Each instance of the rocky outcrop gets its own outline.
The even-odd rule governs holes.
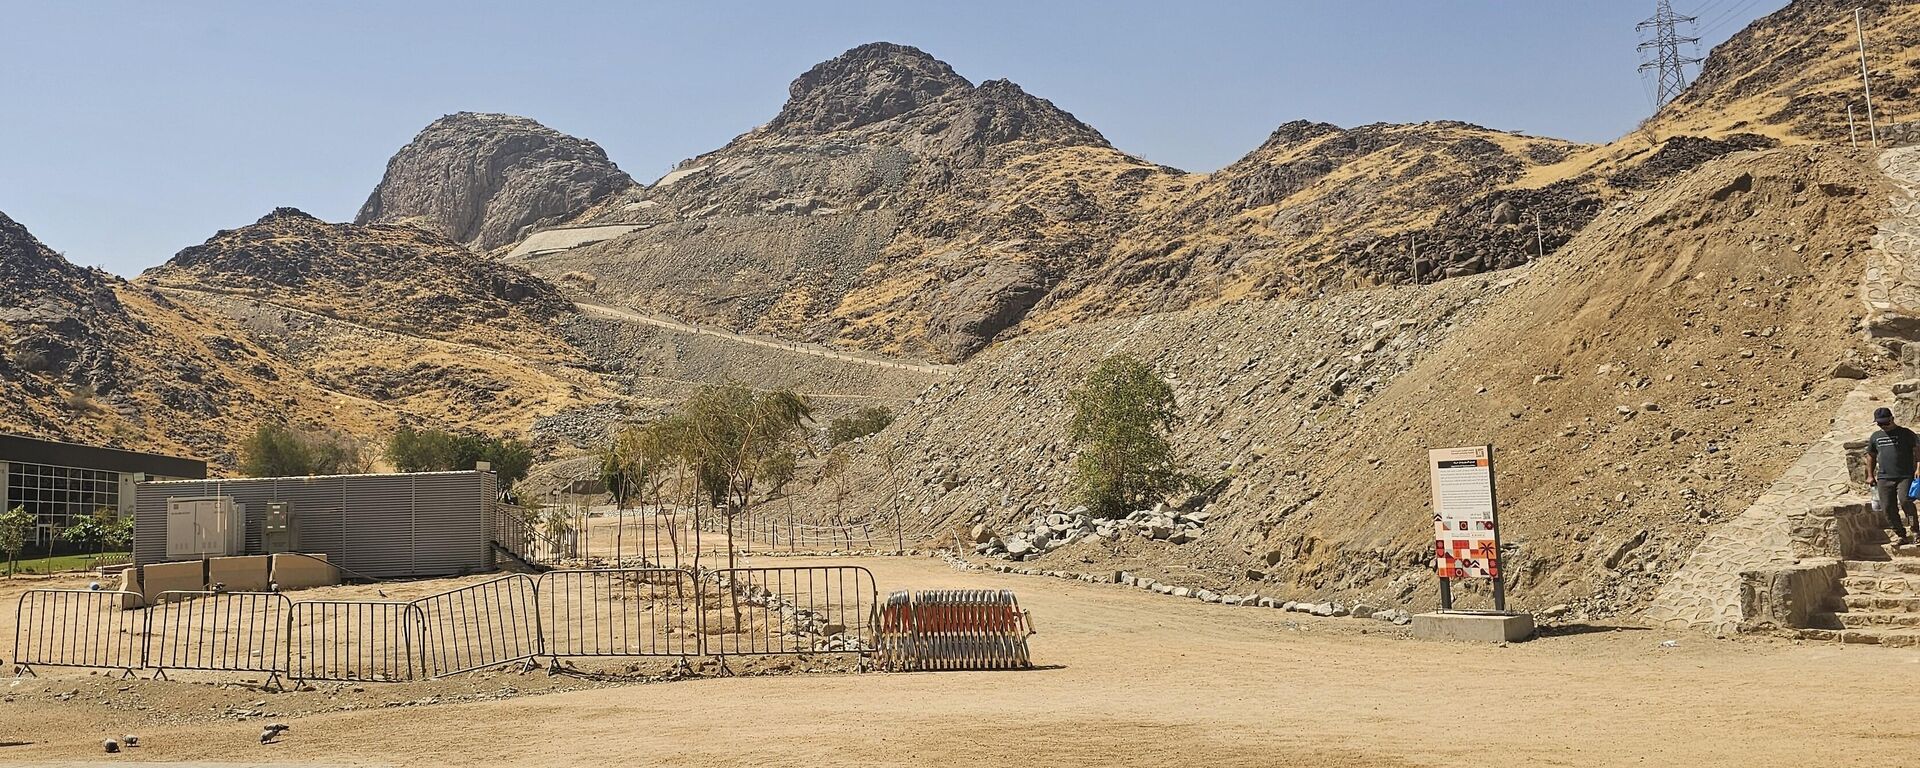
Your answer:
[[[1064,110],[1004,79],[975,85],[932,56],[909,46],[875,42],[814,66],[790,86],[791,97],[772,121],[715,151],[692,159],[650,188],[632,190],[578,223],[632,225],[624,236],[527,259],[528,266],[552,279],[573,272],[595,275],[595,290],[606,299],[732,328],[924,358],[959,359],[1018,322],[1056,280],[1099,251],[1099,241],[1121,227],[1121,209],[1143,188],[1142,176],[1171,173],[1116,152],[1099,133]]]
[[[964,359],[977,351],[1002,331],[1016,323],[1048,291],[1043,278],[1036,270],[1024,264],[998,263],[981,266],[947,285],[938,295],[937,307],[929,319],[930,340],[946,359]]]
[[[771,131],[797,136],[853,129],[901,116],[956,91],[970,90],[973,86],[946,64],[913,47],[883,42],[864,45],[815,66],[791,82],[789,100],[768,126]]]
[[[0,308],[0,332],[7,344],[0,357],[0,373],[22,377],[39,372],[76,386],[113,388],[117,385],[118,352],[103,339],[106,332],[127,324],[126,310],[113,291],[113,277],[74,265],[34,238],[23,225],[0,213],[0,285],[5,285],[6,301]]]
[[[221,231],[201,245],[184,249],[165,264],[143,273],[142,283],[186,290],[237,293],[370,326],[486,345],[552,343],[549,325],[574,309],[552,284],[521,269],[481,256],[445,236],[409,225],[330,224],[293,208],[279,208],[246,227]]]
[[[1607,180],[1615,186],[1627,189],[1642,189],[1655,186],[1681,173],[1692,169],[1712,159],[1732,152],[1771,148],[1779,145],[1776,140],[1755,134],[1744,133],[1728,136],[1725,141],[1693,136],[1677,136],[1666,139],[1652,155],[1610,175]]]
[[[633,186],[632,180],[593,142],[563,134],[527,118],[508,115],[463,112],[437,119],[390,159],[384,177],[357,214],[356,224],[409,223],[428,229],[485,252],[515,243],[537,228],[573,218],[610,195]]]

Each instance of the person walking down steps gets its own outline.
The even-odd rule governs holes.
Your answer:
[[[1896,423],[1890,408],[1880,407],[1874,413],[1875,422],[1880,428],[1869,437],[1866,445],[1867,471],[1873,482],[1873,490],[1877,504],[1887,517],[1888,524],[1901,545],[1911,544],[1913,540],[1901,518],[1901,511],[1905,513],[1907,524],[1920,534],[1920,520],[1916,520],[1916,505],[1907,492],[1915,476],[1916,452],[1916,432]]]

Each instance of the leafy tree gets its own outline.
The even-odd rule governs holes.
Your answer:
[[[1075,462],[1071,495],[1099,516],[1114,517],[1155,502],[1184,483],[1166,436],[1178,422],[1172,388],[1147,365],[1128,354],[1108,357],[1091,371],[1083,388],[1073,391],[1070,396],[1074,409],[1069,425],[1069,438],[1081,450]]]
[[[638,487],[637,478],[630,477],[627,472],[638,468],[638,463],[628,459],[621,441],[617,439],[599,451],[600,468],[599,472],[601,481],[612,497],[617,509],[624,510],[629,508],[629,503]]]
[[[844,501],[846,496],[845,477],[850,461],[847,451],[841,449],[834,449],[827,452],[812,483],[816,486],[821,482],[832,482],[836,519],[844,519]]]
[[[891,411],[883,406],[868,406],[860,409],[850,416],[836,418],[830,423],[827,433],[829,447],[836,446],[877,433],[890,424],[894,417]]]
[[[8,577],[11,578],[16,571],[19,553],[24,549],[28,538],[36,522],[34,515],[22,505],[0,515],[0,551],[4,551],[8,558]]]
[[[525,477],[534,459],[532,447],[516,438],[491,438],[475,434],[460,434],[437,429],[418,430],[403,426],[391,436],[386,447],[386,457],[401,472],[418,472],[471,470],[477,462],[487,461],[503,486],[510,487]]]
[[[312,459],[313,474],[362,474],[372,471],[375,453],[368,443],[350,434],[333,430],[302,433]]]
[[[123,526],[130,538],[131,519],[123,521],[112,507],[99,507],[91,515],[68,526],[60,532],[59,537],[65,541],[86,548],[90,548],[96,553],[102,552],[107,545],[114,542],[120,534]]]
[[[759,479],[768,485],[767,496],[777,496],[782,494],[785,488],[795,477],[801,452],[797,450],[774,451],[761,466]]]
[[[735,382],[705,386],[689,399],[681,413],[660,422],[661,434],[672,439],[676,459],[690,471],[707,501],[724,514],[729,538],[729,567],[735,560],[731,542],[734,524],[738,517],[752,508],[756,482],[791,474],[796,453],[808,451],[804,426],[811,416],[811,406],[806,398],[789,390],[759,393]]]
[[[365,443],[348,434],[333,430],[304,431],[279,423],[262,423],[241,446],[241,473],[253,477],[280,477],[363,473],[371,470],[372,455]]]
[[[294,430],[281,423],[269,422],[260,424],[255,431],[241,446],[241,463],[239,468],[242,474],[254,477],[281,477],[309,475],[314,464],[311,448]]]

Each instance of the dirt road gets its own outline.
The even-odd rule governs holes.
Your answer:
[[[0,705],[0,737],[37,742],[0,750],[0,761],[93,759],[101,734],[139,729],[145,743],[137,759],[332,763],[729,766],[859,764],[1071,765],[1564,766],[1667,765],[1821,766],[1920,764],[1920,727],[1912,727],[1920,652],[1682,636],[1676,648],[1659,647],[1669,636],[1640,629],[1558,635],[1504,648],[1415,642],[1372,622],[1304,617],[1269,609],[1217,607],[1111,586],[1007,575],[962,573],[926,558],[831,560],[873,568],[882,587],[1012,587],[1035,616],[1034,658],[1046,668],[1029,672],[767,676],[613,686],[473,702],[288,717],[294,728],[281,745],[259,746],[259,722],[170,725],[156,713],[106,711],[84,701]],[[545,675],[507,676],[530,692]],[[798,563],[758,557],[755,564]]]
[[[901,361],[850,354],[808,344],[739,334],[708,326],[700,326],[635,311],[602,305],[576,302],[576,307],[585,314],[643,324],[679,332],[714,337],[736,343],[866,365],[940,375],[951,375],[956,366]]]

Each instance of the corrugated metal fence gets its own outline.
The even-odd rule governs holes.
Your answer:
[[[496,500],[496,477],[487,471],[145,482],[136,485],[134,563],[166,562],[167,506],[169,499],[226,496],[245,506],[245,551],[261,553],[264,517],[269,502],[288,502],[293,512],[293,551],[327,555],[330,562],[352,573],[375,578],[454,575],[489,570],[496,564],[491,543],[502,513]]]
[[[876,645],[878,591],[872,573],[859,565],[705,570],[646,568],[547,572],[536,578],[517,573],[410,601],[293,601],[279,593],[167,592],[150,608],[133,592],[32,589],[19,598],[14,648],[17,675],[40,665],[124,670],[250,672],[299,680],[403,681],[535,661],[540,657],[718,657],[779,654],[869,654]]]

